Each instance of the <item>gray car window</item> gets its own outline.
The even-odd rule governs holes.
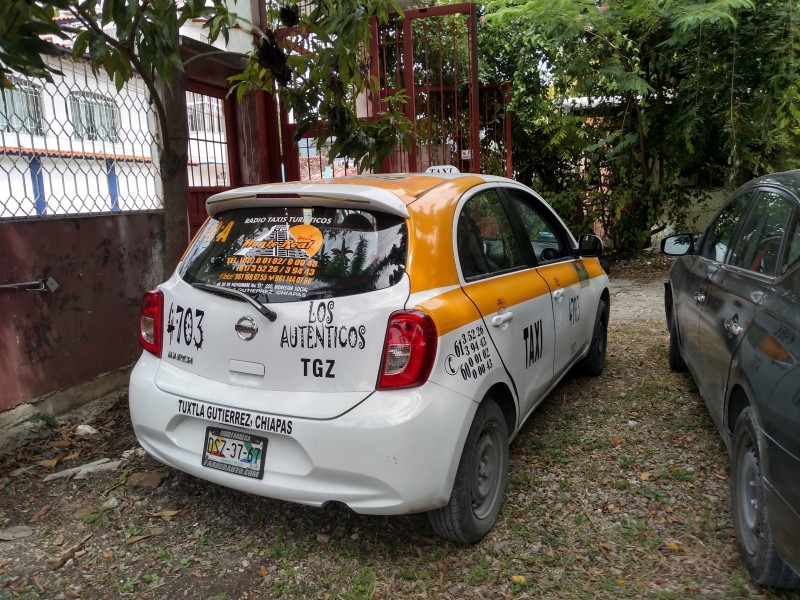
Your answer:
[[[787,245],[781,266],[780,273],[783,274],[800,262],[800,210],[795,208],[787,234]]]
[[[753,207],[741,228],[729,260],[731,265],[771,276],[775,275],[782,244],[794,207],[793,201],[776,192],[764,190],[758,194]]]
[[[747,208],[754,192],[750,192],[741,195],[733,200],[718,216],[713,224],[709,229],[700,252],[702,257],[719,262],[723,262],[740,219]]]

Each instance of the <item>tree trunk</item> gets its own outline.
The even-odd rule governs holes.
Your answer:
[[[156,85],[163,103],[166,120],[159,124],[162,141],[160,160],[160,172],[163,194],[165,218],[164,269],[164,278],[168,278],[177,265],[187,246],[189,239],[187,208],[187,195],[188,187],[187,178],[188,144],[189,135],[188,128],[186,96],[186,77],[184,72],[173,68],[169,85],[161,76],[156,76]]]

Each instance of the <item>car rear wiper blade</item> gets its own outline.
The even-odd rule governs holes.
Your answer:
[[[239,299],[249,303],[271,322],[275,321],[277,317],[277,313],[262,303],[254,299],[250,296],[238,290],[231,288],[227,288],[212,284],[196,282],[189,284],[193,287]]]

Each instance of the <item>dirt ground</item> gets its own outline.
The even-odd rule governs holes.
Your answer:
[[[387,518],[356,515],[338,507],[317,509],[270,500],[222,488],[162,466],[140,450],[130,427],[124,390],[60,419],[45,414],[13,432],[4,432],[0,452],[0,598],[106,598],[189,599],[302,598],[380,599],[395,598],[787,598],[798,597],[752,584],[738,557],[730,523],[727,455],[689,376],[669,372],[663,310],[663,282],[669,262],[656,256],[636,263],[613,265],[608,362],[600,378],[568,377],[538,410],[513,443],[506,500],[496,527],[479,545],[464,547],[434,538],[423,515]],[[55,477],[73,468],[94,463],[94,473]]]

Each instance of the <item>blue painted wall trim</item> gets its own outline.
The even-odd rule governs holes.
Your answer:
[[[29,166],[36,211],[38,215],[47,215],[46,197],[45,193],[42,164],[37,156],[31,156]]]
[[[111,202],[111,208],[112,212],[120,212],[118,193],[118,181],[115,170],[115,160],[106,160],[106,169],[108,180],[108,185]]]

